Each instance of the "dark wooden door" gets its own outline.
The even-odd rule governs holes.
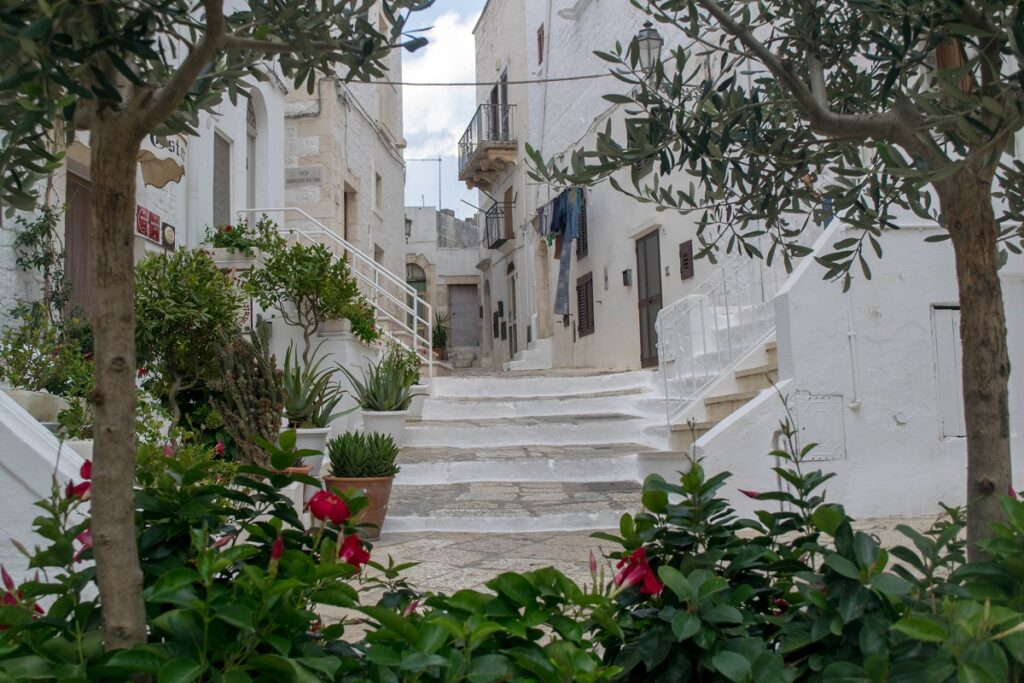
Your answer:
[[[67,209],[65,216],[65,272],[71,284],[71,305],[80,309],[89,320],[92,314],[91,260],[90,256],[92,232],[90,203],[91,185],[89,181],[69,173],[67,177],[66,194]]]
[[[639,324],[642,368],[658,365],[657,345],[657,336],[655,326],[658,314],[662,307],[662,296],[659,233],[656,231],[636,241]]]

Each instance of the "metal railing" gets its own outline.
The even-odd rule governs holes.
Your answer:
[[[470,162],[481,145],[489,142],[510,143],[515,141],[514,120],[514,105],[502,104],[481,104],[459,142],[459,173],[461,174]]]
[[[511,238],[506,222],[505,208],[503,204],[497,203],[492,206],[485,214],[484,239],[484,246],[489,249],[494,249],[503,244]]]
[[[709,384],[760,344],[775,330],[774,299],[776,292],[775,269],[764,265],[761,260],[734,255],[716,265],[710,277],[699,285],[688,295],[661,310],[656,321],[660,370],[665,384],[666,398],[677,398],[684,402],[697,397]]]
[[[336,259],[348,258],[349,268],[356,278],[361,290],[374,309],[377,322],[386,321],[390,328],[379,327],[383,335],[407,349],[415,351],[426,362],[428,378],[432,380],[434,375],[434,364],[432,344],[433,330],[432,308],[413,287],[297,206],[278,208],[253,208],[237,212],[243,216],[254,216],[293,213],[313,227],[279,226],[279,232],[290,240],[322,244],[332,251]]]

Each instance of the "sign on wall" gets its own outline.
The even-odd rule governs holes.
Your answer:
[[[308,185],[322,185],[323,181],[323,167],[318,165],[310,165],[312,166],[292,167],[286,168],[285,177],[285,182],[286,188],[290,188]]]
[[[137,205],[136,212],[136,234],[157,244],[162,244],[161,232],[162,234],[160,216],[154,212]]]

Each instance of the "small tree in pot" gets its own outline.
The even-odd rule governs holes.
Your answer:
[[[353,489],[365,491],[369,503],[360,517],[360,536],[368,540],[378,539],[386,515],[394,476],[401,470],[395,463],[399,449],[395,442],[388,434],[347,432],[330,440],[327,447],[330,460],[330,475],[324,477],[327,487],[344,494]]]
[[[377,432],[390,435],[399,446],[403,443],[407,411],[413,395],[412,388],[407,382],[406,367],[391,354],[387,354],[377,365],[371,362],[368,369],[361,372],[361,378],[356,378],[353,373],[346,368],[338,366],[348,379],[357,402],[362,411],[364,432]]]

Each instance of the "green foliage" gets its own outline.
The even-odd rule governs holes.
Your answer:
[[[421,360],[418,353],[415,350],[404,347],[396,342],[389,340],[387,347],[386,355],[388,361],[401,365],[404,371],[406,385],[411,386],[418,383],[420,379]]]
[[[19,326],[6,328],[0,337],[0,373],[4,382],[13,388],[35,391],[41,391],[61,377],[59,330],[42,316],[30,311]]]
[[[360,432],[347,432],[331,439],[327,444],[332,476],[342,478],[384,477],[396,475],[401,469],[395,464],[399,449],[390,435],[377,433],[367,434]]]
[[[312,4],[299,0],[248,4],[226,11],[214,3],[217,21],[208,21],[190,0],[171,0],[155,4],[118,0],[95,7],[77,2],[5,3],[0,13],[0,63],[5,67],[0,89],[0,128],[6,132],[0,150],[0,200],[8,207],[31,211],[35,200],[34,180],[60,167],[62,152],[76,131],[98,124],[98,112],[111,111],[141,114],[142,133],[195,134],[200,111],[212,112],[225,96],[236,102],[246,83],[268,81],[267,63],[270,59],[289,82],[312,92],[319,77],[365,80],[382,76],[390,50],[397,45],[415,51],[426,39],[403,34],[409,12],[430,5],[430,0],[390,0],[380,4],[381,21],[377,21],[377,3],[367,0],[332,0]],[[159,49],[183,37],[184,41],[175,49]]]
[[[696,216],[703,256],[725,251],[786,262],[809,253],[802,232],[815,222],[841,221],[853,231],[818,259],[828,278],[842,279],[847,288],[855,270],[870,278],[869,260],[882,256],[882,233],[897,228],[896,214],[901,211],[949,228],[950,193],[979,177],[979,206],[990,203],[990,176],[994,176],[996,196],[1007,203],[999,218],[1001,245],[1017,254],[1024,245],[1024,163],[1000,157],[1024,122],[1022,75],[1024,44],[1020,37],[1018,3],[980,1],[941,3],[927,1],[800,3],[780,0],[752,3],[741,0],[631,0],[666,32],[674,48],[647,74],[640,66],[637,40],[595,54],[608,64],[624,87],[604,98],[625,111],[625,134],[608,124],[590,148],[576,151],[563,167],[549,162],[538,150],[529,149],[534,177],[558,185],[589,184],[603,178],[641,202]],[[770,45],[759,51],[752,41],[771,35]],[[947,195],[940,208],[934,190]],[[644,174],[652,161],[657,173]]]
[[[307,365],[311,362],[312,337],[323,322],[345,318],[350,315],[359,316],[364,314],[364,300],[346,259],[339,259],[324,245],[293,244],[272,249],[266,254],[263,267],[251,271],[246,278],[245,289],[263,308],[275,308],[287,323],[300,327],[304,336],[303,362]]]
[[[264,213],[252,227],[245,218],[234,224],[222,225],[212,227],[207,225],[204,243],[216,248],[226,248],[232,251],[248,256],[253,256],[257,250],[268,250],[283,247],[285,241],[279,232],[277,224]]]
[[[216,357],[219,371],[215,379],[210,381],[212,405],[223,420],[225,429],[238,449],[241,463],[266,467],[268,463],[266,452],[254,440],[255,436],[273,442],[280,431],[285,397],[281,371],[277,369],[274,356],[270,353],[269,342],[265,328],[250,333],[248,340],[242,335],[224,336]]]
[[[135,283],[136,340],[139,365],[148,371],[150,378],[146,386],[167,400],[175,423],[182,417],[178,397],[183,390],[205,388],[205,383],[216,377],[219,371],[217,350],[225,337],[236,334],[239,323],[241,294],[207,254],[200,250],[180,249],[172,253],[149,254],[137,265]]]
[[[41,281],[42,289],[41,305],[50,323],[59,326],[73,317],[71,302],[71,283],[64,270],[66,253],[58,227],[62,212],[56,207],[45,204],[38,208],[33,216],[29,218],[19,215],[15,217],[16,229],[14,244],[17,265],[24,272],[35,271]]]
[[[291,343],[286,351],[283,373],[284,400],[284,412],[292,428],[325,428],[336,418],[346,414],[333,412],[345,393],[332,379],[333,371],[329,368],[320,369],[326,356],[317,356],[322,343],[314,350],[312,361],[305,365],[301,363]]]
[[[435,314],[432,330],[432,347],[436,349],[442,349],[447,347],[449,330],[448,326],[449,322],[449,317],[439,312]]]
[[[388,354],[377,363],[370,362],[367,370],[361,370],[361,378],[357,378],[346,367],[338,366],[348,379],[357,402],[364,411],[388,412],[407,410],[413,394],[410,386],[407,382],[406,366]]]

